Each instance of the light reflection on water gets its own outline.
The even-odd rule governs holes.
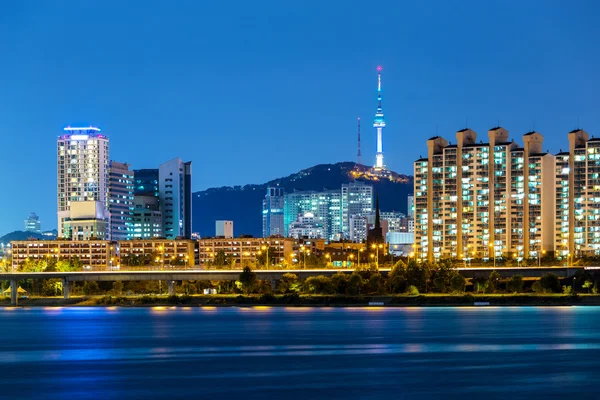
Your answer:
[[[357,398],[398,398],[398,392],[420,398],[506,397],[579,396],[595,393],[594,382],[600,378],[600,308],[586,307],[545,308],[541,307],[393,308],[227,307],[209,307],[96,308],[2,308],[0,314],[0,365],[4,366],[0,379],[1,397],[46,398],[48,393],[57,398],[169,398],[193,397],[307,398],[307,390],[312,390],[310,397]]]

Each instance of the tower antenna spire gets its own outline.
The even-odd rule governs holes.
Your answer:
[[[357,163],[358,165],[362,165],[361,146],[360,127],[360,117],[358,117],[358,121],[357,123],[358,127],[357,132],[358,145],[357,158]]]
[[[386,125],[382,108],[381,74],[382,68],[383,67],[379,66],[377,68],[378,79],[377,92],[377,109],[373,125],[377,130],[377,144],[376,163],[374,168],[381,170],[385,169],[383,162],[383,150],[382,137],[383,129]]]

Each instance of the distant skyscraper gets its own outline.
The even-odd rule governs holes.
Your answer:
[[[69,232],[65,232],[64,223],[70,214],[70,207],[73,202],[88,201],[95,201],[100,203],[104,210],[104,214],[108,215],[107,205],[108,183],[109,149],[109,139],[100,133],[100,129],[93,127],[66,127],[64,135],[58,137],[57,143],[58,219],[58,228],[59,236],[65,237],[69,236]]]
[[[409,195],[407,198],[407,216],[410,218],[414,218],[415,207],[414,206],[414,195]]]
[[[343,184],[341,190],[341,203],[342,231],[344,238],[350,238],[350,218],[354,216],[367,217],[373,212],[373,186],[360,182],[352,182],[347,184]]]
[[[129,165],[125,163],[110,161],[109,168],[109,183],[108,206],[110,217],[110,234],[109,239],[117,241],[126,240],[132,238],[133,230],[132,220],[134,208],[134,178],[133,171],[129,170]]]
[[[297,221],[298,215],[302,214],[311,213],[314,217],[314,223],[323,227],[319,232],[323,232],[322,238],[330,240],[338,240],[341,234],[342,226],[341,201],[342,194],[340,190],[318,191],[301,191],[285,194],[284,209],[284,221],[285,237],[290,235],[290,225]]]
[[[263,227],[263,237],[278,236],[285,236],[284,219],[284,198],[283,189],[275,187],[269,187],[263,201],[262,213]]]
[[[192,216],[191,179],[192,173],[191,166],[191,162],[184,162],[178,157],[164,163],[159,166],[159,203],[163,221],[163,235],[167,238],[172,238],[181,237],[190,238],[192,231]]]
[[[216,224],[215,235],[216,237],[231,238],[233,238],[233,221],[231,221],[217,220],[215,226]]]
[[[376,160],[375,169],[385,169],[385,166],[383,162],[383,141],[382,137],[383,129],[386,125],[382,108],[381,76],[382,67],[377,67],[378,75],[378,79],[377,100],[378,102],[377,109],[373,125],[377,130],[377,147]]]
[[[29,216],[24,222],[24,227],[26,232],[38,233],[39,235],[41,232],[41,223],[38,216],[34,213],[32,212]]]

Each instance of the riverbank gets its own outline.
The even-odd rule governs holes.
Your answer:
[[[584,294],[578,295],[546,294],[542,295],[534,294],[494,294],[478,295],[468,294],[464,295],[434,294],[411,296],[407,295],[385,296],[349,296],[303,295],[292,294],[282,295],[251,295],[247,296],[237,295],[185,296],[88,296],[74,297],[67,299],[60,297],[34,297],[19,299],[19,306],[30,307],[122,306],[127,307],[160,306],[303,306],[313,307],[334,306],[363,306],[412,307],[445,306],[449,307],[466,306],[600,306],[600,296]],[[10,306],[10,299],[0,299],[0,306]]]

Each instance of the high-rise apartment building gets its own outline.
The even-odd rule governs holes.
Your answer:
[[[159,166],[159,205],[163,220],[163,235],[170,240],[179,237],[190,238],[192,231],[192,217],[191,162],[184,162],[178,157],[164,163]]]
[[[109,239],[116,241],[131,239],[133,236],[133,228],[134,194],[134,177],[133,172],[129,168],[129,164],[112,161],[110,160],[109,167],[108,207],[110,219],[110,235]]]
[[[556,214],[555,245],[557,255],[561,257],[578,257],[584,255],[600,255],[600,138],[589,138],[588,132],[578,129],[568,133],[569,147],[569,152],[561,152],[556,155],[556,165],[555,169],[556,183]]]
[[[554,249],[552,234],[554,223],[554,157],[542,151],[543,136],[535,131],[523,135],[524,147],[508,139],[508,131],[498,126],[488,132],[489,143],[477,142],[475,131],[464,129],[457,132],[457,144],[453,145],[440,137],[434,137],[428,140],[428,156],[415,161],[414,179],[415,211],[415,242],[417,257],[431,261],[441,257],[468,258],[476,257],[483,258],[510,256],[521,258],[535,257],[542,251],[550,251]]]
[[[107,204],[108,186],[109,142],[108,138],[100,133],[100,129],[93,127],[66,127],[63,135],[58,137],[57,144],[57,177],[58,189],[57,193],[58,207],[58,231],[60,237],[68,237],[69,233],[65,231],[64,223],[70,213],[70,207],[73,202],[88,201],[100,202],[108,216]]]
[[[284,194],[282,188],[272,187],[268,187],[267,192],[263,200],[262,215],[262,227],[263,237],[266,238],[273,236],[284,236],[286,232],[284,225]]]
[[[38,216],[34,213],[32,212],[29,216],[24,222],[24,231],[29,232],[41,234],[41,223]]]

